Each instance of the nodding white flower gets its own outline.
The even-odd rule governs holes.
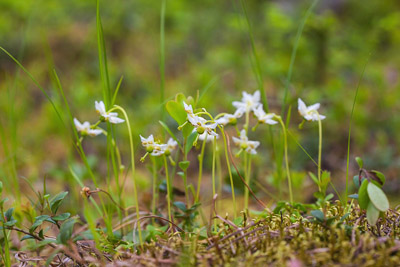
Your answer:
[[[193,114],[193,110],[192,105],[188,105],[183,101],[185,111],[189,114]]]
[[[123,123],[125,120],[118,118],[118,113],[114,112],[108,112],[106,111],[104,102],[102,101],[99,102],[95,101],[95,107],[96,111],[100,114],[101,118],[101,120],[108,121],[114,124]]]
[[[214,141],[214,136],[210,135],[209,136],[207,132],[203,132],[205,133],[199,135],[199,140],[203,141],[206,139],[204,138],[208,138],[206,140],[206,142]],[[217,140],[219,137],[220,136],[216,136]]]
[[[157,144],[154,142],[154,138],[153,135],[151,135],[147,138],[145,138],[140,135],[141,142],[144,147],[145,147],[147,152],[151,153],[154,149]]]
[[[98,129],[93,129],[91,128],[91,124],[87,121],[80,123],[78,119],[74,118],[74,122],[75,126],[80,133],[84,136],[87,135],[92,136],[96,136],[101,134],[102,132],[102,130]]]
[[[173,138],[169,138],[168,143],[167,141],[166,147],[164,152],[168,157],[174,149],[175,149],[178,144]]]
[[[151,152],[147,151],[153,156],[160,156],[166,154],[167,146],[169,145],[165,144],[154,144],[153,149]]]
[[[252,154],[257,154],[256,149],[260,144],[260,142],[258,141],[250,141],[246,135],[246,131],[243,129],[240,133],[240,138],[232,137],[234,143],[242,149],[246,151],[247,153]]]
[[[236,125],[237,121],[237,119],[243,116],[243,109],[237,109],[234,114],[226,114],[219,118],[215,121],[217,124],[222,125],[224,126],[228,124],[235,125]]]
[[[195,129],[200,135],[206,132],[208,135],[213,136],[217,136],[218,138],[218,134],[214,131],[218,125],[217,123],[208,124],[205,122],[207,122],[204,118],[196,116],[195,118],[189,119],[190,123],[195,127]]]
[[[307,107],[303,101],[299,98],[298,99],[298,110],[301,116],[302,116],[308,121],[315,121],[322,120],[326,118],[325,116],[319,114],[317,110],[319,109],[320,105],[320,103],[317,103]]]
[[[264,123],[272,125],[277,124],[278,122],[272,119],[276,116],[274,113],[269,113],[267,114],[263,109],[263,105],[261,104],[254,110],[254,114],[257,118],[259,123]]]
[[[235,101],[232,103],[235,108],[242,110],[242,112],[250,112],[250,111],[255,109],[259,106],[260,102],[260,92],[258,89],[253,95],[249,94],[248,93],[243,91],[242,93],[242,97],[241,101]]]

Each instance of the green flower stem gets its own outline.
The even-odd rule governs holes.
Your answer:
[[[321,193],[321,186],[320,188],[321,182],[321,166],[322,148],[322,124],[319,113],[317,113],[318,115],[318,119],[319,137],[319,142],[318,159],[318,172],[319,190]]]
[[[171,206],[171,190],[169,176],[168,171],[168,167],[167,158],[164,154],[163,159],[164,157],[164,163],[166,176],[167,190],[167,202],[168,212],[168,216],[169,222],[170,220],[169,226],[172,227],[171,221],[172,223]]]
[[[153,177],[153,181],[152,190],[153,190],[152,211],[153,215],[156,215],[157,199],[158,201],[157,179],[156,161],[154,157],[151,156],[152,166]],[[155,222],[155,218],[152,218],[153,223]]]
[[[207,133],[206,136],[202,143],[201,152],[199,156],[199,172],[197,188],[196,196],[195,200],[196,204],[199,200],[200,191],[202,176],[203,162],[204,156],[205,146],[207,139]]]
[[[135,201],[136,211],[136,215],[138,230],[140,246],[143,247],[143,243],[141,227],[139,222],[140,218],[140,214],[138,197],[136,179],[135,172],[134,151],[133,140],[130,123],[129,124],[129,119],[125,110],[121,107],[117,105],[116,105],[108,112],[111,112],[115,110],[120,110],[123,114],[125,118],[128,130],[129,139],[130,143],[131,157],[131,163],[133,182],[134,195]]]
[[[212,185],[213,197],[215,196],[216,192],[216,185],[215,176],[216,158],[216,136],[214,136],[213,145],[213,150],[212,167]],[[217,231],[217,223],[215,219],[214,222],[214,231]]]
[[[282,120],[281,116],[276,115],[274,119],[278,120],[282,127],[282,129],[284,137],[284,147],[285,159],[285,163],[287,175],[289,192],[290,202],[293,203],[292,185],[292,181],[291,181],[289,165],[288,158],[288,152],[287,135],[287,131],[285,125]]]
[[[236,206],[235,195],[233,179],[228,153],[227,144],[226,138],[224,130],[221,126],[217,126],[219,127],[223,137],[224,143],[225,156],[229,174],[231,186],[232,197],[234,212],[234,216],[236,219],[237,215],[237,210]]]
[[[183,172],[183,179],[185,190],[185,195],[187,206],[188,207],[190,206],[189,191],[188,192],[187,177],[187,170],[186,168]],[[187,154],[185,150],[184,153],[184,161],[187,161]],[[186,137],[185,139],[185,146],[186,144]]]
[[[248,185],[249,180],[249,176],[247,171],[248,169],[248,159],[249,155],[246,151],[244,154],[244,166],[245,180]],[[249,191],[246,185],[244,185],[244,207],[246,211],[248,208],[248,203]]]

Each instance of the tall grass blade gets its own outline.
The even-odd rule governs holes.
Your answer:
[[[318,2],[320,0],[314,0],[310,6],[307,10],[305,15],[299,26],[296,36],[295,43],[292,50],[289,67],[285,83],[284,94],[281,112],[281,116],[284,117],[284,115],[286,108],[288,92],[291,81],[293,69],[294,64],[298,48],[299,42],[301,38],[303,31],[305,25],[314,8]]]

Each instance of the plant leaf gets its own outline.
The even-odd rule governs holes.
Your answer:
[[[368,206],[369,200],[367,189],[369,183],[368,180],[364,180],[361,185],[359,189],[358,196],[358,200],[360,208],[366,210]]]
[[[369,183],[367,189],[369,198],[374,205],[378,210],[383,212],[389,209],[389,202],[385,194],[382,190],[382,189],[372,183]]]
[[[188,166],[189,168],[190,162],[191,161],[181,161],[180,163],[179,161],[179,166],[183,171],[187,170]]]
[[[311,213],[311,215],[317,219],[318,221],[323,222],[325,218],[324,213],[320,210],[312,210]]]
[[[70,213],[64,213],[60,214],[51,218],[55,221],[62,221],[68,219],[70,217]]]
[[[356,157],[355,159],[360,169],[364,168],[363,167],[363,161],[360,157]]]
[[[166,109],[167,111],[174,120],[180,125],[182,125],[187,119],[187,114],[182,104],[172,100],[169,100],[166,105]]]
[[[56,214],[59,207],[64,199],[68,193],[69,192],[62,192],[58,194],[50,201],[50,208],[53,214]]]
[[[374,205],[371,201],[368,205],[367,212],[367,220],[370,225],[375,225],[379,217],[379,211]]]
[[[72,218],[66,221],[61,225],[59,234],[57,236],[57,242],[61,244],[67,244],[67,241],[71,238],[73,231],[74,224],[76,223],[76,219],[74,218]]]
[[[370,171],[373,173],[374,173],[377,178],[381,181],[381,182],[382,187],[385,183],[386,179],[384,174],[378,171],[374,170]]]
[[[185,148],[185,154],[188,154],[191,149],[193,146],[193,144],[197,137],[198,133],[197,132],[193,132],[189,135]]]

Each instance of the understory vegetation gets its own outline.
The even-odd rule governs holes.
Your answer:
[[[397,1],[371,1],[364,5],[356,1],[244,1],[146,1],[116,2],[66,0],[49,3],[43,0],[40,11],[34,1],[3,0],[0,4],[0,249],[1,266],[252,266],[397,266],[400,258],[399,153],[399,117],[392,114],[398,110],[400,57],[397,50],[400,43],[400,7]]]

